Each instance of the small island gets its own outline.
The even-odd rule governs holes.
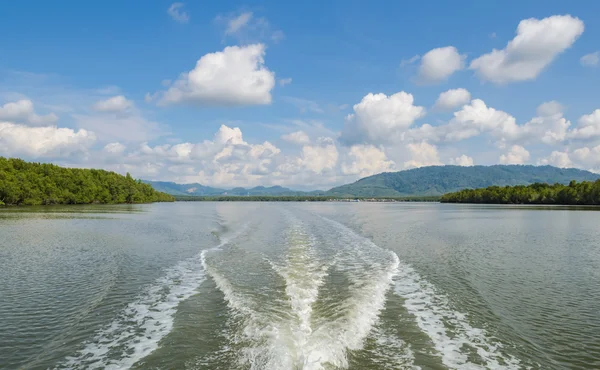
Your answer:
[[[27,162],[21,159],[0,157],[0,206],[19,205],[91,204],[147,203],[154,202],[170,202],[176,199],[172,196],[155,190],[151,186],[133,178],[129,174],[125,176],[104,170],[88,169],[66,168],[51,164],[35,163]]]
[[[493,186],[477,189],[467,189],[443,195],[440,200],[443,203],[470,203],[493,204],[539,204],[546,205],[550,204],[565,205],[600,205],[600,180],[596,180],[595,182],[587,181],[578,182],[574,180],[567,185],[557,184],[536,183],[526,186],[522,185],[518,186],[504,186],[506,187]]]

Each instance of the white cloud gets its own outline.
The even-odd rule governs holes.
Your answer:
[[[32,101],[27,99],[22,99],[15,102],[9,102],[0,107],[0,120],[4,120],[26,124],[30,126],[43,126],[57,122],[58,118],[53,112],[47,115],[41,116],[35,113]]]
[[[590,53],[585,55],[580,58],[580,61],[581,65],[588,67],[593,67],[598,66],[598,65],[600,61],[600,51],[595,51],[597,52]]]
[[[231,18],[227,23],[227,27],[225,31],[225,34],[229,35],[237,32],[244,27],[248,25],[253,16],[253,12],[243,12],[239,16]]]
[[[119,112],[123,112],[133,107],[133,103],[122,95],[118,95],[105,100],[99,101],[93,105],[92,109],[99,112],[110,112],[114,113]]]
[[[380,143],[397,141],[404,130],[411,126],[415,120],[421,117],[426,113],[423,107],[414,105],[414,99],[412,95],[405,92],[400,92],[389,96],[382,93],[376,94],[370,93],[363,98],[360,103],[353,106],[354,113],[347,116],[342,136],[343,141],[350,144],[359,143]]]
[[[421,59],[421,63],[418,74],[419,81],[426,83],[437,83],[445,80],[454,73],[464,68],[465,55],[460,55],[456,48],[452,46],[448,46],[446,47],[438,48],[428,51]]]
[[[283,79],[279,79],[279,82],[278,80],[280,86],[284,86],[292,83],[292,78],[281,78]]]
[[[538,165],[550,165],[561,168],[569,168],[574,166],[570,158],[568,153],[564,152],[557,151],[553,151],[549,156],[538,160]]]
[[[188,23],[190,17],[189,16],[187,12],[183,10],[184,6],[184,4],[180,2],[175,2],[168,8],[167,12],[171,18],[177,22],[182,23]]]
[[[282,134],[281,138],[286,141],[299,145],[303,145],[308,144],[310,143],[310,139],[308,135],[305,132],[301,131],[298,131],[283,135]]]
[[[600,169],[600,145],[590,148],[584,147],[577,149],[573,151],[571,156],[573,160],[579,162],[580,167],[585,167],[596,170]]]
[[[233,37],[241,44],[247,44],[261,42],[270,42],[277,43],[285,38],[284,33],[280,30],[274,29],[267,19],[263,17],[257,17],[249,11],[238,13],[232,13],[224,16],[220,15],[215,18],[215,22],[223,27],[223,32],[225,37]]]
[[[473,166],[474,164],[473,158],[463,154],[463,155],[460,156],[455,158],[451,158],[450,160],[450,164],[454,165],[463,166]]]
[[[441,93],[435,104],[435,107],[442,110],[446,110],[455,108],[463,105],[468,104],[471,99],[471,95],[469,91],[463,88],[459,88],[457,89],[451,89],[447,91]]]
[[[585,139],[600,138],[600,109],[596,109],[595,111],[588,115],[584,115],[579,119],[578,126],[574,129],[568,134],[569,138],[576,139]]]
[[[500,147],[507,144],[540,142],[549,145],[553,145],[566,139],[570,122],[563,117],[558,103],[550,102],[542,104],[538,109],[539,116],[522,125],[518,125],[515,118],[507,113],[487,106],[481,99],[473,99],[470,104],[463,106],[461,110],[454,113],[454,118],[447,124],[434,127],[426,124],[408,131],[404,137],[414,140],[424,140],[451,142],[460,141],[486,133],[492,136]]]
[[[41,127],[32,127],[6,122],[0,122],[0,153],[6,156],[49,157],[66,157],[76,153],[86,152],[89,147],[95,142],[95,133],[84,130],[75,131],[68,128],[59,128],[55,126]]]
[[[265,46],[261,44],[255,44],[241,47],[237,46],[226,47],[223,51],[207,54],[200,58],[192,71],[183,74],[167,91],[163,93],[159,102],[161,104],[188,103],[203,105],[213,105],[226,106],[270,104],[272,99],[271,92],[275,84],[275,74],[264,65]]]
[[[382,148],[378,148],[372,145],[354,145],[349,150],[348,155],[352,161],[343,163],[341,167],[342,173],[348,175],[357,175],[362,178],[368,176],[379,173],[392,171],[395,167],[395,163],[388,159]]]
[[[420,59],[420,55],[416,55],[408,59],[405,59],[401,60],[400,67],[404,67],[408,65],[414,64],[416,62]]]
[[[505,164],[522,164],[528,161],[530,157],[530,153],[523,147],[518,145],[513,145],[510,149],[510,151],[506,154],[501,155],[499,159],[500,163]]]
[[[535,79],[558,55],[573,45],[584,30],[584,24],[580,19],[567,15],[555,15],[541,20],[533,18],[523,20],[519,23],[515,38],[508,43],[505,49],[500,50],[494,49],[489,53],[481,56],[471,62],[470,69],[475,70],[480,79],[498,84],[502,84],[519,81],[523,81]]]
[[[119,154],[123,153],[126,149],[125,145],[122,144],[118,142],[114,142],[108,144],[104,146],[103,150],[108,153],[115,154]]]
[[[155,139],[165,134],[159,123],[152,121],[146,119],[137,112],[132,112],[134,113],[125,115],[117,113],[85,114],[73,114],[72,116],[77,126],[80,128],[92,131],[96,134],[99,141],[105,142],[109,141],[140,142]]]
[[[317,145],[307,145],[303,147],[301,157],[299,163],[307,169],[317,174],[321,174],[326,170],[333,170],[337,163],[339,154],[335,145],[331,138],[319,138]]]
[[[422,141],[418,143],[411,143],[406,146],[411,156],[411,160],[404,162],[404,167],[408,169],[409,168],[416,168],[426,166],[438,165],[442,165],[439,156],[438,151],[436,146],[429,143],[425,141]]]

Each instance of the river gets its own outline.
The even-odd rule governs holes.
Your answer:
[[[0,210],[0,369],[268,369],[600,369],[600,212],[590,209],[570,209],[565,207],[485,206],[426,203],[333,203],[186,202],[170,204],[12,208]]]

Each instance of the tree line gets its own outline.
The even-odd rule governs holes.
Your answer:
[[[27,162],[21,159],[0,157],[0,205],[40,205],[63,204],[82,204],[101,203],[105,204],[128,203],[142,203],[172,201],[176,200],[172,196],[155,190],[150,186],[132,178],[128,172],[126,176],[104,170],[65,168],[56,165],[48,164]]]
[[[467,189],[456,192],[446,194],[441,197],[441,202],[446,203],[475,203],[498,204],[549,204],[572,205],[600,205],[600,180],[596,180],[595,182],[587,181],[578,182],[574,180],[567,185],[555,184],[536,183],[526,186],[522,185],[501,187],[497,186],[491,186],[486,188],[474,189]]]

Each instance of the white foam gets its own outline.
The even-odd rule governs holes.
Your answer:
[[[329,368],[347,368],[349,364],[347,356],[349,350],[360,350],[378,320],[379,315],[385,304],[386,294],[392,284],[399,262],[395,254],[377,248],[384,260],[372,261],[359,247],[365,241],[355,234],[349,234],[347,229],[342,230],[344,235],[335,235],[333,247],[345,250],[326,263],[318,260],[315,251],[315,239],[305,232],[299,224],[293,224],[290,233],[300,238],[289,238],[288,258],[283,265],[270,264],[284,279],[286,284],[285,293],[288,299],[289,312],[279,315],[263,312],[250,296],[236,290],[224,276],[205,263],[205,269],[223,293],[229,305],[243,321],[243,329],[237,333],[232,333],[231,342],[242,347],[239,354],[240,365],[256,369],[292,369],[319,370]],[[328,269],[331,265],[346,275],[349,281],[349,297],[335,303],[336,317],[313,317],[313,307],[317,300]],[[409,364],[413,362],[412,354],[405,344],[400,340],[392,343],[403,347],[397,349],[398,357],[386,356],[388,360],[397,360],[399,364]]]
[[[194,294],[199,285],[204,281],[204,274],[202,270],[199,255],[179,263],[175,266],[166,270],[165,276],[157,279],[153,285],[149,287],[133,302],[128,305],[115,320],[99,332],[73,357],[68,357],[65,365],[69,368],[102,369],[128,369],[141,359],[147,356],[158,348],[158,342],[172,330],[176,309],[179,303],[187,299]]]
[[[404,305],[409,313],[415,316],[417,324],[422,331],[429,336],[435,348],[441,357],[442,361],[447,367],[455,369],[517,369],[521,368],[519,360],[513,357],[501,353],[502,345],[488,336],[485,330],[473,327],[469,323],[466,315],[450,308],[448,298],[437,291],[433,285],[424,279],[411,267],[405,264],[401,264],[395,282],[395,293],[405,299]],[[463,352],[463,346],[469,346],[475,349],[485,366],[476,364],[469,361],[467,354]],[[453,327],[452,331],[448,331],[444,322],[450,323]]]
[[[121,312],[115,320],[101,330],[90,340],[84,343],[84,348],[72,357],[67,357],[65,363],[60,366],[72,369],[105,369],[114,370],[127,369],[157,349],[160,341],[172,330],[174,322],[174,316],[180,303],[195,294],[197,289],[205,279],[205,275],[202,264],[206,249],[198,254],[180,262],[174,266],[165,270],[165,275],[157,280],[143,291],[140,295]],[[217,249],[228,243],[230,239],[224,239],[220,244],[212,249]],[[237,237],[245,228],[244,227],[231,238]]]

